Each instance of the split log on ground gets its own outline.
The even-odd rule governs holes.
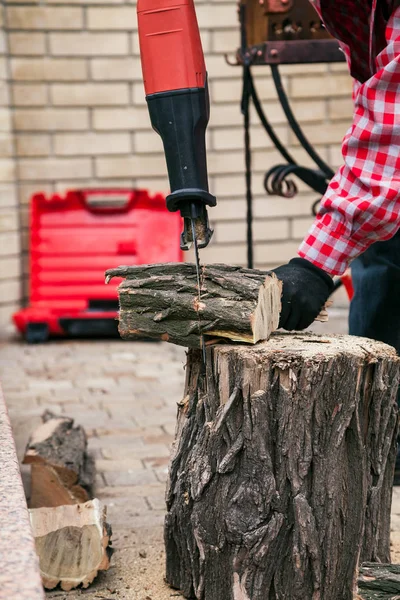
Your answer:
[[[361,566],[358,581],[358,598],[361,600],[400,600],[400,565],[396,564],[388,564],[366,563]]]
[[[120,301],[119,330],[123,339],[130,339],[139,336],[160,339],[188,347],[200,347],[200,331],[206,335],[207,339],[222,338],[253,343],[269,337],[270,333],[278,328],[280,308],[281,284],[274,274],[224,265],[208,265],[202,268],[201,279],[201,302],[198,301],[198,285],[195,265],[186,263],[169,263],[154,265],[142,265],[131,267],[120,267],[106,272],[107,282],[113,277],[123,277],[127,279],[118,288]]]
[[[30,509],[29,513],[37,550],[42,580],[45,588],[52,589],[59,584],[63,590],[68,591],[80,585],[87,587],[101,570],[108,570],[112,552],[111,545],[111,528],[106,522],[106,510],[97,498],[86,503],[47,508]]]
[[[75,426],[72,418],[57,416],[47,410],[42,417],[44,423],[34,431],[28,443],[23,463],[32,465],[31,480],[31,492],[29,506],[32,508],[61,506],[67,504],[75,504],[88,501],[92,496],[95,474],[95,467],[93,459],[87,452],[87,439],[84,429],[80,426]]]
[[[189,350],[186,389],[179,411],[178,422],[169,473],[165,535],[168,582],[187,597],[205,600],[350,600],[355,592],[358,561],[390,562],[389,539],[391,496],[396,449],[397,421],[396,397],[400,366],[394,349],[379,342],[347,336],[320,336],[309,334],[274,334],[269,341],[252,346],[236,345],[219,345],[208,348],[205,373],[200,350]]]

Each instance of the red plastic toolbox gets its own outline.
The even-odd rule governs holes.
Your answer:
[[[53,195],[49,197],[42,193],[33,195],[31,202],[30,225],[30,291],[29,306],[16,313],[13,318],[18,330],[23,333],[28,341],[45,341],[49,335],[71,335],[105,333],[115,332],[118,307],[117,295],[115,282],[107,286],[104,282],[104,270],[123,264],[137,264],[182,261],[182,253],[179,246],[179,240],[182,222],[179,214],[168,212],[165,205],[165,197],[161,194],[150,195],[146,190],[111,190],[79,190],[69,191],[64,195]]]

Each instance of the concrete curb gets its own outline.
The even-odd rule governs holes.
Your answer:
[[[41,581],[38,559],[36,553],[23,486],[10,423],[4,399],[0,387],[0,519],[1,529],[0,562],[2,566],[0,573],[0,600],[44,600],[45,596]]]

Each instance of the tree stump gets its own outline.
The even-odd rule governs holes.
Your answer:
[[[252,346],[238,345],[218,345],[208,348],[206,370],[202,367],[201,352],[196,349],[189,350],[185,396],[179,406],[178,422],[169,475],[165,529],[167,564],[167,581],[187,598],[204,600],[350,600],[356,592],[358,561],[390,562],[389,537],[391,496],[396,449],[397,423],[396,395],[399,378],[399,361],[393,349],[381,343],[348,336],[331,336],[274,334],[269,341]]]

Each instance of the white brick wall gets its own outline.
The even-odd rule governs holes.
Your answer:
[[[0,320],[6,318],[19,300],[19,238],[26,254],[27,224],[27,204],[32,193],[41,190],[48,192],[79,186],[135,186],[167,191],[168,185],[161,141],[151,129],[141,79],[135,1],[125,0],[4,0],[4,17],[0,39],[0,190],[0,281],[9,281],[11,286],[0,286]],[[226,64],[224,53],[234,53],[239,39],[236,1],[197,0],[197,9],[208,70],[212,103],[210,125],[207,133],[210,186],[220,203],[208,212],[215,228],[215,240],[203,253],[202,260],[246,264],[245,224],[245,201],[242,117],[240,111],[241,69]],[[351,84],[344,65],[282,66],[283,82],[293,102],[293,108],[310,140],[325,159],[334,166],[340,165],[340,142],[349,124],[351,115]],[[299,196],[290,200],[266,196],[263,186],[264,173],[273,165],[282,162],[252,111],[252,124],[255,258],[257,266],[272,267],[294,255],[300,240],[309,225],[311,205],[318,196],[301,184]],[[255,67],[254,71],[257,87],[267,115],[294,157],[308,165],[312,164],[288,128],[267,67]],[[20,221],[23,233],[18,235]],[[17,202],[20,208],[17,220]]]

